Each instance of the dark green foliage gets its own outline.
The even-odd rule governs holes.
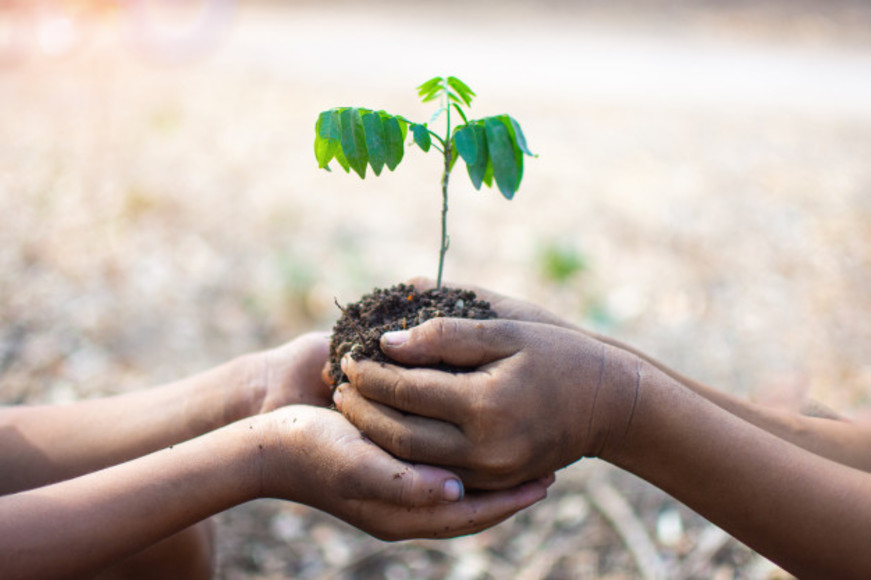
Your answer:
[[[432,132],[426,123],[412,123],[401,116],[362,108],[340,107],[321,113],[316,124],[315,153],[320,168],[329,170],[329,162],[335,158],[347,173],[352,169],[364,179],[367,165],[379,176],[385,164],[392,172],[403,158],[405,138],[410,128],[414,143],[426,153],[434,146],[445,155],[448,148],[452,154],[450,168],[460,158],[464,161],[472,185],[479,190],[482,185],[491,186],[494,180],[505,199],[512,199],[519,188],[524,172],[524,155],[533,156],[518,122],[507,114],[469,120],[463,107],[470,107],[476,93],[457,77],[433,77],[416,88],[423,103],[442,99],[442,104],[432,119],[454,110],[464,121],[454,129],[451,138],[447,140]]]
[[[428,152],[432,143],[429,130],[427,129],[426,125],[413,124],[410,128],[412,130],[414,141],[424,152]]]
[[[352,170],[365,179],[367,165],[379,176],[385,165],[393,172],[404,156],[404,143],[410,127],[414,142],[424,153],[433,148],[441,152],[444,159],[444,169],[442,181],[443,208],[442,213],[442,239],[438,276],[440,287],[444,255],[448,246],[446,223],[448,178],[456,162],[461,158],[465,164],[472,184],[478,190],[483,185],[491,187],[494,180],[502,195],[508,200],[512,200],[522,181],[525,155],[533,156],[518,122],[507,114],[469,120],[464,109],[470,107],[477,94],[457,77],[433,77],[416,88],[423,103],[439,100],[440,106],[430,120],[430,125],[444,114],[446,130],[443,137],[432,131],[426,123],[412,123],[401,116],[363,108],[341,107],[322,112],[316,122],[314,150],[319,167],[330,171],[329,164],[334,158],[346,172]],[[452,128],[451,121],[452,111],[458,114],[463,122]]]
[[[379,175],[386,161],[387,156],[386,141],[382,117],[376,113],[371,113],[362,114],[362,125],[365,137],[365,143],[369,158],[369,163],[376,175]]]
[[[320,168],[329,170],[329,164],[334,158],[347,173],[352,168],[361,178],[365,178],[366,167],[370,165],[376,176],[380,174],[385,164],[391,172],[397,167],[404,155],[404,141],[407,134],[409,122],[399,116],[391,115],[383,111],[373,111],[368,109],[348,107],[339,107],[321,113],[316,124],[315,153]]]

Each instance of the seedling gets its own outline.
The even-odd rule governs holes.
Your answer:
[[[494,180],[502,195],[509,200],[513,199],[523,177],[524,155],[534,156],[529,150],[519,123],[509,115],[505,114],[470,120],[466,112],[477,94],[457,77],[433,77],[416,88],[423,103],[438,101],[439,106],[428,123],[414,123],[402,116],[360,107],[337,107],[321,113],[316,123],[315,154],[320,168],[330,170],[329,164],[334,158],[347,174],[352,169],[364,180],[369,166],[377,177],[385,166],[392,172],[403,159],[405,141],[410,130],[415,144],[425,153],[434,148],[443,155],[441,229],[437,287],[441,287],[444,259],[449,246],[449,237],[447,233],[448,189],[451,171],[459,157],[465,162],[469,177],[474,187],[479,190],[482,184],[491,187]],[[440,135],[429,128],[440,118],[444,116],[444,132]],[[452,111],[463,121],[452,126]]]

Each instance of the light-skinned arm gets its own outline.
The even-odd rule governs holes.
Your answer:
[[[37,487],[71,478],[116,464],[192,438],[240,419],[274,409],[287,404],[325,404],[329,402],[329,391],[321,379],[320,372],[328,353],[328,339],[322,334],[311,333],[304,335],[276,349],[245,355],[215,368],[169,384],[120,395],[62,405],[44,405],[0,407],[0,495]]]
[[[88,576],[216,513],[249,500],[265,497],[291,500],[322,509],[382,539],[393,540],[414,537],[451,537],[475,532],[493,525],[544,497],[550,478],[506,491],[463,496],[455,476],[446,470],[400,462],[361,436],[360,432],[335,411],[304,405],[295,405],[243,420],[132,461],[44,487],[0,497],[0,566],[6,579],[62,578]]]

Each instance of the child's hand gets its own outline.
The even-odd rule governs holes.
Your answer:
[[[405,463],[394,458],[368,440],[338,412],[313,407],[297,405],[281,409],[264,417],[263,449],[259,453],[261,476],[259,496],[280,498],[303,503],[327,512],[383,540],[454,537],[479,531],[496,524],[545,497],[552,478],[545,478],[506,491],[465,494],[457,476],[443,469]]]
[[[230,363],[231,377],[220,381],[228,387],[224,407],[225,422],[231,422],[235,420],[265,413],[287,405],[300,404],[323,406],[330,404],[330,391],[321,374],[328,358],[329,338],[325,333],[308,333],[276,348],[243,356]]]
[[[264,382],[266,390],[260,412],[267,412],[289,404],[302,404],[324,406],[330,404],[330,389],[323,380],[321,372],[327,360],[329,349],[329,336],[325,333],[309,333],[300,336],[284,345],[262,353],[264,369]]]

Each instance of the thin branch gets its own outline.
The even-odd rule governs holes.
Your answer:
[[[664,580],[669,577],[667,567],[660,557],[656,548],[643,526],[624,497],[612,486],[602,478],[598,477],[591,480],[587,486],[587,494],[593,504],[612,525],[634,558],[642,578],[646,580]]]

